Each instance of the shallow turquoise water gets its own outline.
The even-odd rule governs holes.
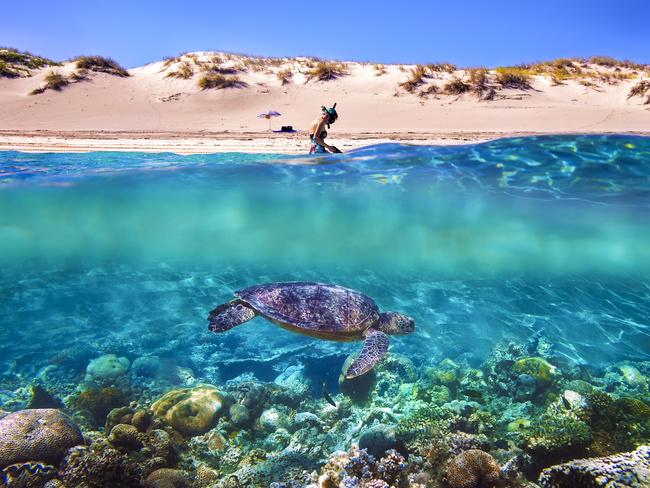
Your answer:
[[[542,336],[549,341],[559,362],[596,368],[613,361],[650,359],[650,138],[614,136],[551,136],[497,141],[461,147],[415,147],[380,145],[322,159],[234,154],[191,156],[131,153],[50,154],[0,152],[0,390],[10,390],[26,382],[49,364],[64,362],[82,372],[90,359],[106,352],[134,357],[150,354],[173,357],[203,381],[220,382],[248,372],[268,382],[292,365],[304,363],[318,385],[321,379],[334,384],[342,361],[360,345],[316,341],[281,330],[260,319],[222,335],[208,333],[205,318],[210,308],[231,298],[234,290],[258,283],[283,280],[313,280],[336,283],[360,290],[375,299],[382,309],[404,312],[416,318],[417,333],[392,340],[392,351],[404,353],[420,366],[463,354],[478,365],[497,342],[509,339],[532,343]]]

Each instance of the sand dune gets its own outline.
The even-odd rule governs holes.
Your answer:
[[[650,131],[650,114],[641,97],[627,98],[632,86],[649,77],[647,71],[618,68],[617,73],[624,73],[620,80],[568,79],[556,87],[547,75],[532,76],[530,88],[502,88],[494,84],[495,71],[490,71],[489,78],[496,89],[491,100],[482,100],[472,92],[460,95],[437,94],[417,95],[432,85],[443,91],[446,83],[455,78],[468,78],[463,70],[430,74],[413,94],[399,85],[409,78],[412,66],[384,65],[382,75],[373,64],[344,63],[348,74],[324,82],[307,76],[315,61],[307,59],[264,60],[216,53],[195,53],[167,62],[162,61],[129,70],[131,77],[119,77],[104,73],[88,72],[86,80],[70,84],[59,91],[49,90],[37,95],[28,94],[43,84],[46,76],[53,70],[67,76],[77,71],[74,62],[57,67],[33,70],[30,77],[0,78],[0,149],[30,149],[25,141],[32,140],[32,149],[54,148],[64,141],[86,141],[78,148],[121,148],[117,140],[128,141],[122,146],[132,149],[138,133],[148,133],[140,139],[160,142],[149,145],[158,150],[180,145],[186,152],[244,149],[301,152],[307,145],[302,134],[297,137],[268,138],[268,121],[256,117],[261,112],[271,109],[281,112],[283,116],[272,121],[275,129],[286,124],[303,131],[324,105],[338,104],[340,119],[331,130],[331,140],[352,147],[371,141],[390,140],[456,142],[516,133],[601,132],[628,132],[645,133]],[[242,85],[234,88],[201,90],[197,82],[217,55],[218,70],[233,70]],[[194,74],[187,79],[168,77],[184,66]],[[277,75],[283,71],[292,73],[284,85]],[[588,66],[595,73],[603,72],[604,67]],[[186,134],[181,142],[176,134]],[[125,133],[132,133],[131,137],[119,136]]]

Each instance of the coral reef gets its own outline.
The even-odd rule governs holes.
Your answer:
[[[91,360],[86,369],[86,375],[85,380],[87,384],[108,385],[112,384],[117,379],[126,374],[130,364],[129,360],[124,357],[118,357],[114,354],[107,354]]]
[[[73,448],[61,463],[59,478],[66,486],[82,488],[103,488],[109,486],[117,486],[125,488],[133,488],[140,487],[142,471],[140,466],[115,449],[103,446]]]
[[[33,462],[14,464],[6,467],[1,471],[0,484],[4,488],[40,488],[46,485],[49,481],[54,479],[57,473],[57,468],[53,466],[45,464]]]
[[[128,395],[120,389],[112,386],[99,388],[93,387],[82,391],[72,398],[70,402],[73,407],[81,418],[94,427],[103,426],[107,419],[108,414],[114,409],[128,404]]]
[[[216,387],[209,385],[203,385],[192,388],[186,388],[169,391],[152,405],[153,412],[159,417],[163,418],[178,432],[186,436],[190,436],[206,433],[216,422],[223,413],[226,402],[225,398]]]
[[[19,463],[39,461],[56,465],[70,448],[84,443],[84,439],[79,429],[72,420],[60,411],[55,409],[32,409],[14,412],[0,419],[0,468]]]
[[[450,460],[446,470],[445,481],[450,488],[494,488],[500,477],[500,470],[499,466],[490,454],[481,450],[472,449],[462,452]]]
[[[601,458],[580,459],[546,469],[542,473],[539,479],[539,483],[542,488],[590,488],[609,487],[632,488],[642,488],[650,486],[650,446],[643,446],[634,451]]]

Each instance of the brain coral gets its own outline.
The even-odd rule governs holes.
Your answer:
[[[85,443],[83,437],[78,427],[64,414],[60,411],[55,409],[31,409],[13,412],[0,420],[0,469],[13,464],[31,461],[40,461],[55,465],[60,461],[69,448]]]
[[[499,481],[500,471],[498,464],[490,454],[480,450],[475,449],[471,449],[461,453],[452,459],[447,466],[446,477],[447,484],[452,488],[491,488]]]
[[[208,385],[202,385],[192,388],[185,388],[169,391],[152,405],[152,409],[157,416],[166,419],[176,431],[186,436],[200,435],[210,430],[224,411],[225,398],[215,387]]]

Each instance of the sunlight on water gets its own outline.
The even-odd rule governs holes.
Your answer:
[[[0,192],[0,230],[3,304],[2,329],[6,333],[18,323],[32,324],[25,340],[39,329],[66,331],[74,323],[76,340],[97,340],[107,333],[139,336],[152,321],[158,334],[174,333],[180,323],[191,336],[205,335],[204,314],[217,301],[227,299],[235,289],[266,281],[295,278],[342,283],[370,294],[382,305],[407,311],[419,320],[420,338],[400,345],[416,356],[424,349],[469,348],[478,359],[503,336],[524,340],[540,329],[554,338],[562,352],[573,363],[647,356],[649,307],[650,229],[648,217],[650,202],[650,140],[639,138],[603,137],[510,139],[466,147],[426,147],[378,146],[323,160],[324,165],[295,164],[319,161],[275,156],[229,155],[191,156],[99,153],[36,155],[6,153],[2,155],[3,188]],[[13,351],[36,346],[13,343]],[[283,341],[301,340],[281,332]]]

